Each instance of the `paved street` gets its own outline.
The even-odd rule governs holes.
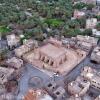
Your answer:
[[[46,74],[33,67],[32,65],[28,64],[25,66],[27,69],[24,73],[20,81],[19,86],[20,90],[19,94],[18,99],[19,100],[20,96],[25,94],[29,87],[28,82],[29,79],[34,76],[39,77],[44,81],[40,84],[42,85],[46,85],[45,84],[50,77],[51,76],[49,76]]]
[[[7,41],[5,40],[0,40],[0,49],[3,49],[7,47]]]

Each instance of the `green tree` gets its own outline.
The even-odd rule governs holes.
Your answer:
[[[100,20],[100,15],[96,15],[95,17],[96,17],[99,22]]]
[[[74,9],[79,9],[79,10],[87,6],[85,3],[81,2],[80,3],[76,3],[74,6]]]
[[[68,22],[69,28],[79,28],[80,26],[78,21],[76,20],[72,20]]]
[[[92,29],[86,29],[83,31],[83,35],[86,35],[91,36],[92,34]]]
[[[93,6],[94,7],[96,6],[93,4],[87,4],[87,8],[88,10],[92,10]]]
[[[81,28],[85,28],[86,22],[86,18],[84,17],[82,18],[76,19],[80,25]]]
[[[96,26],[97,30],[99,30],[100,32],[100,24],[99,22]]]

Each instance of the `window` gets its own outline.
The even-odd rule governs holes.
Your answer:
[[[60,95],[60,92],[56,92],[57,95]]]
[[[44,61],[45,57],[41,57],[43,58],[40,60]]]
[[[48,83],[48,87],[52,87],[52,86],[51,82],[49,85]]]
[[[48,63],[49,63],[49,59],[45,62]]]
[[[49,61],[46,57],[45,59],[45,63],[48,63]]]
[[[54,63],[52,60],[50,64],[52,67]]]

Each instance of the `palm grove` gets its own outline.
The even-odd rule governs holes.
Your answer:
[[[0,3],[0,32],[2,36],[4,36],[8,34],[10,32],[14,30],[14,25],[15,25],[17,30],[21,30],[21,33],[23,33],[25,37],[25,38],[29,38],[33,36],[35,38],[39,40],[42,40],[43,38],[43,33],[46,33],[48,37],[49,36],[53,36],[57,34],[58,35],[71,36],[75,36],[78,34],[84,34],[82,35],[90,34],[91,30],[85,30],[85,32],[81,32],[79,28],[84,28],[86,23],[86,18],[87,16],[84,17],[79,19],[71,20],[72,14],[73,16],[74,9],[81,9],[85,7],[88,7],[88,9],[92,9],[90,8],[94,6],[87,6],[87,5],[83,3],[74,5],[73,4],[72,0],[35,0],[1,0]],[[49,28],[49,32],[48,30]]]

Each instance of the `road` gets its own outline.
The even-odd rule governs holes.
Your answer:
[[[37,69],[30,64],[26,64],[25,68],[26,66],[26,69],[21,78],[19,84],[19,88],[20,90],[17,100],[21,100],[19,98],[26,93],[26,92],[29,88],[29,86],[28,82],[30,78],[34,76],[37,77],[41,78],[42,80],[41,86],[44,86],[46,83],[48,79],[49,81],[50,77],[50,76]]]

